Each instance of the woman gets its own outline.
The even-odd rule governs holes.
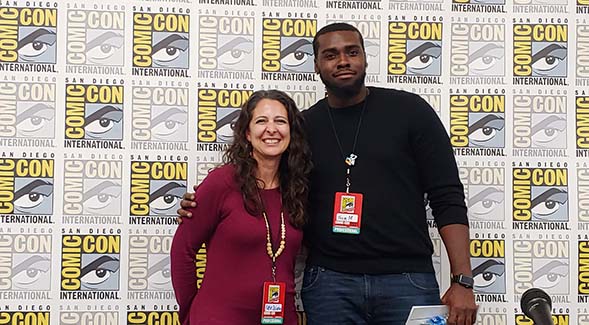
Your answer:
[[[309,150],[304,138],[301,118],[293,100],[280,90],[255,91],[244,105],[234,128],[234,141],[225,154],[225,164],[211,171],[195,192],[196,207],[189,210],[192,214],[199,217],[185,219],[177,229],[171,249],[172,282],[180,309],[181,324],[264,324],[262,308],[275,310],[280,303],[280,296],[284,294],[282,307],[284,324],[297,324],[294,300],[294,273],[295,259],[302,242],[302,227],[305,221],[305,205],[308,191],[307,178],[310,168]],[[207,263],[205,275],[201,287],[197,291],[195,271],[195,254],[203,242],[207,248]],[[265,318],[279,317],[268,312]]]

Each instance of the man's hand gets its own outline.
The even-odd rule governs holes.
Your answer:
[[[462,286],[454,282],[442,297],[442,303],[448,306],[449,313],[447,322],[448,324],[471,325],[475,323],[478,306],[476,305],[473,290]]]
[[[178,216],[177,219],[178,223],[182,223],[182,218],[190,218],[192,217],[192,213],[185,209],[197,207],[197,203],[195,199],[194,193],[190,193],[188,192],[184,194],[183,198],[180,203],[180,207],[177,211]],[[195,192],[197,187],[195,184],[194,188]]]

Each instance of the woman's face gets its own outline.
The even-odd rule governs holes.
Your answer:
[[[248,141],[252,144],[253,150],[253,157],[258,161],[279,159],[284,151],[288,148],[290,141],[290,127],[287,110],[285,106],[277,100],[269,99],[261,99],[252,112],[252,115],[246,135]]]

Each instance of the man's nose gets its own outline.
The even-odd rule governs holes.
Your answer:
[[[347,55],[344,53],[343,53],[338,56],[338,67],[346,67],[350,65],[349,59]]]

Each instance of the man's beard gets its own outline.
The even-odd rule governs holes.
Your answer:
[[[337,97],[349,98],[354,96],[358,94],[362,89],[364,85],[366,75],[366,71],[364,70],[355,81],[351,84],[344,86],[338,86],[335,82],[331,82],[325,79],[321,73],[319,75],[327,90]]]

